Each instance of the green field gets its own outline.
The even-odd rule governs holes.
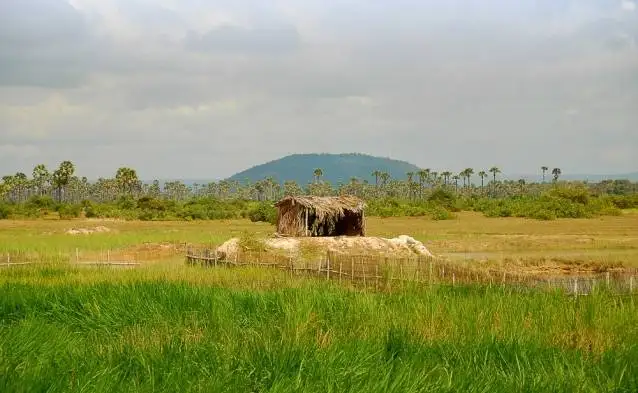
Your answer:
[[[134,269],[72,267],[65,264],[0,268],[0,392],[69,391],[96,392],[332,392],[638,392],[638,293],[619,295],[599,290],[576,299],[563,293],[489,285],[400,287],[389,291],[374,291],[312,278],[290,278],[286,273],[262,269],[199,268],[186,266],[180,256],[147,262]],[[465,212],[458,219],[438,222],[422,219],[369,219],[370,235],[412,234],[437,254],[489,253],[486,263],[509,264],[515,268],[559,263],[605,263],[614,258],[622,265],[636,266],[638,251],[638,216],[634,213],[596,219],[543,222],[511,218],[490,219]],[[144,242],[180,241],[218,244],[232,236],[250,232],[266,237],[274,227],[245,221],[197,222],[41,221],[0,221],[0,252],[27,251],[55,254],[73,253],[73,249],[135,248]],[[111,232],[75,236],[64,234],[69,228],[106,225]]]

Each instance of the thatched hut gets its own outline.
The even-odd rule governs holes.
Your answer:
[[[365,236],[365,221],[364,210],[366,206],[363,200],[353,196],[324,197],[308,196],[287,196],[274,205],[278,208],[277,231],[279,235],[296,236]]]

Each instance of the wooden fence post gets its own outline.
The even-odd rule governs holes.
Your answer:
[[[432,285],[433,266],[432,260],[430,258],[429,265],[429,284]]]
[[[354,281],[355,279],[355,260],[353,256],[351,258],[351,281]]]

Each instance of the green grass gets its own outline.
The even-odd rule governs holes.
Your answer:
[[[322,281],[307,279],[290,280],[285,274],[269,271],[188,268],[179,266],[128,271],[52,267],[12,269],[0,272],[0,392],[42,391],[125,392],[177,391],[182,392],[573,392],[637,391],[638,387],[638,309],[634,298],[613,296],[602,292],[574,300],[561,294],[475,286],[416,289],[404,288],[391,293],[364,292]]]

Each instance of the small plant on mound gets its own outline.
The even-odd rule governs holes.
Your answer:
[[[262,252],[266,251],[266,247],[263,241],[258,238],[255,233],[244,231],[239,237],[238,245],[241,252]]]

